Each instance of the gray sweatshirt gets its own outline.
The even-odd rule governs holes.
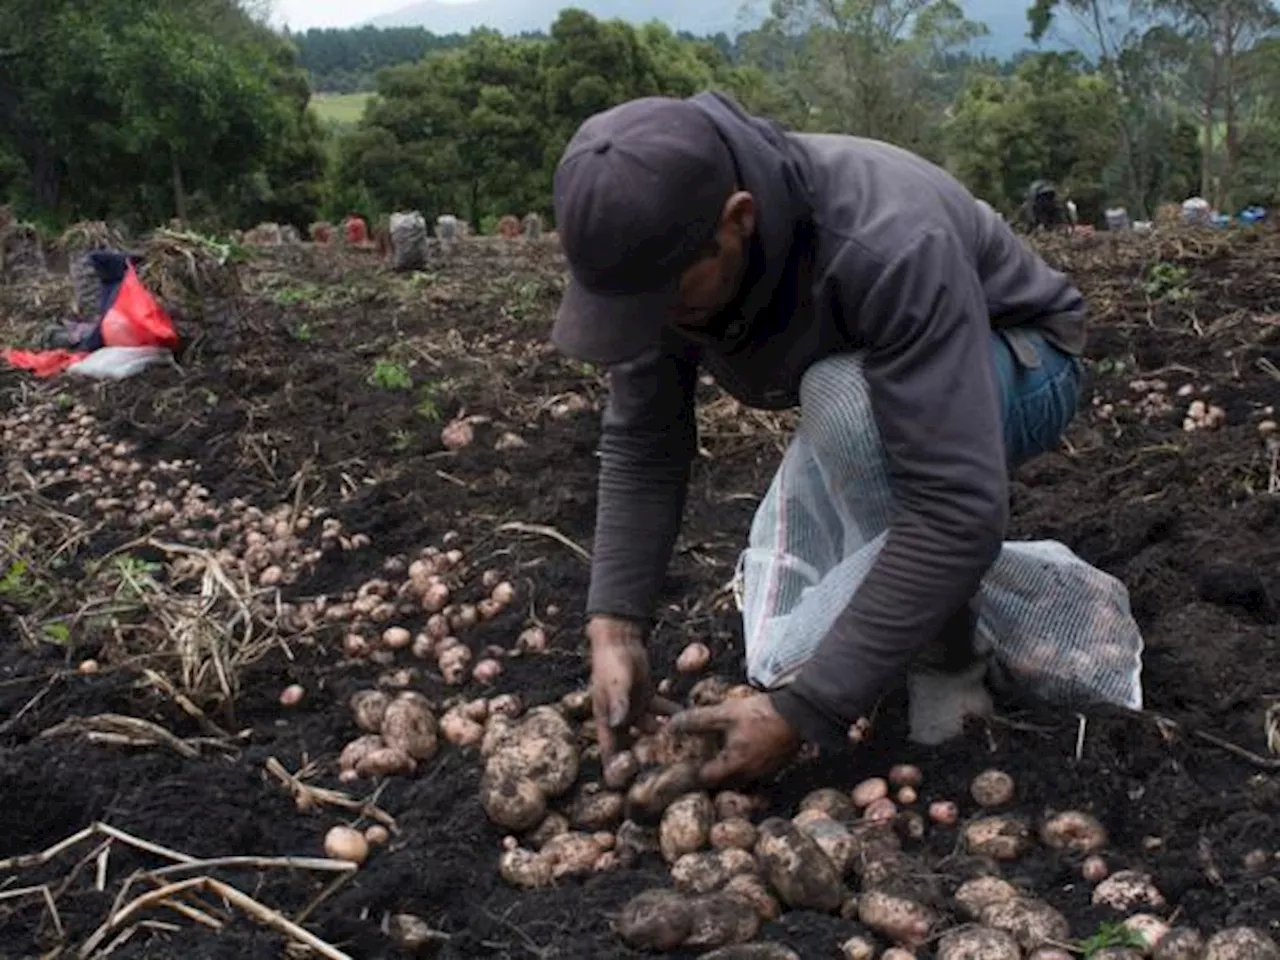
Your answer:
[[[863,350],[877,424],[884,443],[899,511],[873,569],[793,684],[773,694],[775,706],[807,740],[841,742],[849,726],[968,602],[999,551],[1007,521],[1008,482],[998,390],[990,358],[990,331],[1002,330],[1022,363],[1039,362],[1020,332],[1033,327],[1061,349],[1078,356],[1085,344],[1085,307],[1079,290],[1026,246],[994,212],[943,170],[908,152],[883,143],[848,136],[788,134],[713,93],[692,99],[711,116],[733,152],[743,187],[756,199],[758,230],[746,284],[738,301],[698,341],[671,330],[658,350],[609,370],[610,394],[603,421],[597,521],[587,613],[651,620],[680,525],[689,471],[697,446],[694,399],[700,367],[745,405],[775,410],[797,405],[801,376],[812,363],[832,355]]]

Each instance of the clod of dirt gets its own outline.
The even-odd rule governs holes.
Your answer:
[[[976,803],[985,808],[993,808],[1007,805],[1013,799],[1015,788],[1013,778],[1003,771],[993,769],[985,771],[974,778],[969,791]]]
[[[694,928],[694,906],[692,900],[674,890],[656,889],[637,894],[624,906],[617,920],[617,931],[622,940],[634,949],[658,952],[675,950],[686,942]]]
[[[1280,960],[1280,950],[1272,938],[1256,928],[1242,926],[1224,930],[1210,937],[1206,945],[1204,960]]]
[[[1107,846],[1108,840],[1107,831],[1094,815],[1079,811],[1066,811],[1052,816],[1041,827],[1041,839],[1046,845],[1055,850],[1074,855],[1093,855]]]
[[[500,875],[508,884],[525,889],[535,889],[549,886],[552,882],[552,864],[547,858],[538,853],[522,848],[504,851],[499,862]]]
[[[800,956],[790,949],[780,944],[764,942],[760,943],[740,944],[723,947],[702,955],[701,960],[801,960]]]
[[[798,808],[801,813],[816,811],[838,822],[851,822],[857,819],[857,810],[848,795],[841,791],[833,788],[823,788],[810,793],[801,800]]]
[[[707,845],[711,827],[714,821],[714,809],[710,797],[704,793],[692,793],[681,797],[672,803],[663,814],[659,830],[660,851],[668,863],[674,863],[684,855],[698,851]]]
[[[875,943],[866,937],[857,936],[847,939],[840,947],[842,960],[874,960],[877,950]]]
[[[1046,943],[1063,941],[1070,936],[1070,925],[1061,913],[1043,901],[1021,897],[1014,900],[995,903],[985,908],[980,915],[980,921],[984,925],[1010,934],[1024,950],[1032,950]]]
[[[715,823],[710,830],[709,843],[714,849],[729,849],[733,848],[750,851],[754,850],[758,838],[755,826],[748,819],[734,818]]]
[[[971,855],[987,856],[1000,861],[1010,861],[1022,857],[1030,848],[1031,834],[1028,824],[1020,818],[1007,815],[982,817],[964,826],[963,835],[966,848]]]
[[[379,733],[388,707],[391,702],[390,696],[382,691],[374,690],[362,690],[351,696],[350,705],[356,725],[360,729],[369,733]]]
[[[775,817],[764,821],[758,828],[759,837],[755,852],[763,875],[785,904],[796,909],[810,909],[826,912],[837,911],[845,898],[841,878],[835,867],[814,840],[799,830],[788,821]]]
[[[813,811],[814,816],[802,822],[795,822],[795,826],[813,840],[827,857],[835,868],[839,876],[843,877],[849,873],[858,848],[849,829],[824,814]]]
[[[1005,931],[980,926],[959,929],[948,933],[942,937],[938,945],[936,956],[937,960],[1021,960],[1022,952],[1016,940]]]
[[[1153,960],[1201,960],[1205,953],[1205,940],[1198,930],[1188,927],[1174,927],[1156,943],[1152,954]]]
[[[388,927],[391,938],[398,948],[414,957],[424,958],[435,956],[451,939],[447,934],[434,929],[422,918],[408,914],[397,914],[390,917]]]
[[[753,874],[741,874],[730,877],[724,889],[726,893],[730,893],[743,899],[751,905],[763,922],[774,922],[781,916],[782,910],[777,898],[771,893],[764,880]]]
[[[851,799],[854,805],[860,809],[867,807],[876,801],[886,798],[889,792],[889,785],[885,779],[877,777],[865,780],[855,786],[851,794]]]
[[[995,904],[1014,901],[1020,896],[1019,891],[1005,880],[991,876],[980,876],[967,881],[958,888],[953,898],[962,912],[971,919],[977,920],[986,908]]]
[[[1096,906],[1106,906],[1118,912],[1128,913],[1141,908],[1162,909],[1165,905],[1165,898],[1155,886],[1150,875],[1137,871],[1126,870],[1115,873],[1099,884],[1094,890],[1091,902]]]
[[[859,899],[859,920],[869,928],[896,943],[917,947],[926,942],[939,921],[937,913],[925,905],[904,897],[896,896],[880,890],[872,890],[864,893]]]
[[[711,948],[746,943],[753,939],[759,931],[760,919],[752,905],[737,895],[721,892],[694,898],[692,902],[692,928],[683,946],[694,948]]]

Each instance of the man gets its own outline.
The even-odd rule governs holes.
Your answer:
[[[1033,231],[1041,229],[1051,231],[1062,225],[1066,217],[1066,211],[1058,196],[1057,188],[1050,182],[1039,180],[1031,184],[1024,203],[1023,218],[1029,231]]]
[[[940,168],[887,144],[847,136],[787,134],[720,95],[702,94],[687,101],[646,97],[587,119],[568,146],[555,175],[556,222],[572,275],[552,336],[562,353],[609,368],[611,391],[603,422],[598,512],[588,604],[592,695],[602,751],[610,756],[630,729],[675,706],[654,697],[644,641],[679,527],[690,465],[696,451],[694,396],[700,367],[746,405],[776,409],[800,405],[802,425],[770,497],[801,476],[816,534],[844,524],[820,565],[805,558],[805,537],[760,507],[751,547],[808,578],[788,609],[775,603],[780,576],[747,576],[745,608],[766,607],[787,636],[747,632],[748,676],[769,692],[676,716],[677,729],[719,731],[724,749],[702,772],[708,784],[768,775],[804,742],[838,744],[904,670],[922,671],[939,681],[922,687],[921,740],[955,733],[964,712],[981,712],[971,601],[1001,548],[1007,517],[1008,467],[1055,446],[1078,401],[1086,313],[1080,292],[1023,244],[997,215]],[[878,553],[865,571],[846,568],[864,557],[851,551],[879,535]],[[857,475],[879,459],[881,470],[864,490]],[[924,716],[943,702],[956,716]],[[807,648],[798,659],[779,645]]]

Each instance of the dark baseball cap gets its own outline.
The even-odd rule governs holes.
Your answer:
[[[572,274],[552,334],[552,342],[568,356],[605,366],[633,359],[658,342],[662,328],[678,303],[680,276],[706,253],[737,180],[733,155],[709,116],[695,105],[685,100],[653,97],[630,101],[586,119],[569,144],[554,175],[554,200],[557,228]]]

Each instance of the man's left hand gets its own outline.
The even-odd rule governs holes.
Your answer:
[[[800,749],[800,737],[774,707],[771,698],[765,694],[757,694],[746,698],[729,700],[714,706],[688,709],[674,716],[670,722],[672,731],[679,733],[720,733],[723,737],[723,745],[719,753],[701,768],[700,775],[705,785],[714,786],[726,781],[750,781],[770,775],[783,766]]]

